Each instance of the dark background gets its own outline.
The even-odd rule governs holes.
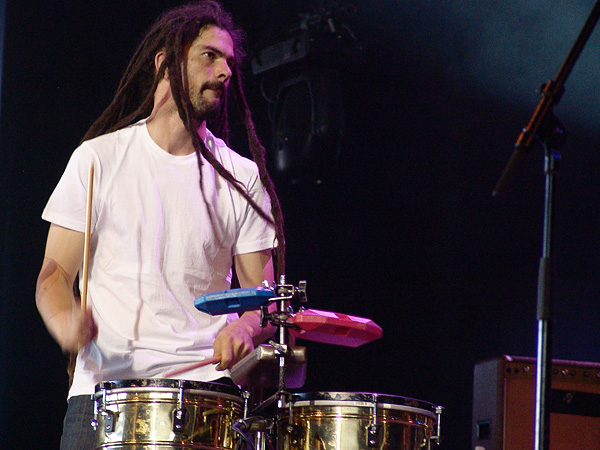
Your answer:
[[[308,281],[309,307],[368,317],[384,328],[383,339],[355,349],[308,342],[308,376],[304,391],[368,391],[411,397],[446,406],[443,423],[444,449],[470,448],[473,367],[479,361],[503,354],[536,356],[536,291],[538,259],[541,255],[544,187],[542,150],[536,147],[520,167],[506,197],[494,201],[490,194],[510,156],[514,142],[538,103],[537,86],[555,77],[593,5],[593,1],[439,1],[355,0],[356,14],[345,22],[364,48],[339,62],[345,124],[339,163],[320,186],[289,185],[289,180],[278,181],[288,233],[288,282]],[[3,448],[58,448],[67,386],[66,361],[39,318],[34,301],[35,280],[42,260],[47,225],[39,218],[43,207],[81,136],[109,102],[133,50],[159,12],[180,2],[135,0],[94,2],[41,0],[7,1],[3,67],[0,148],[1,241],[0,380],[0,440]],[[567,82],[565,95],[556,110],[568,129],[555,196],[554,246],[556,270],[553,358],[599,362],[599,226],[600,117],[598,113],[599,69],[598,36],[595,32]],[[251,50],[263,45],[265,37],[300,24],[298,13],[314,12],[317,1],[225,1],[239,23],[248,31]],[[266,102],[260,92],[261,79],[248,72],[245,85],[260,135],[267,146],[272,138]],[[234,135],[235,148],[244,153],[243,133]]]

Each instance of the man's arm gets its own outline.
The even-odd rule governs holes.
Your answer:
[[[64,351],[76,353],[80,347],[92,340],[96,333],[96,328],[90,310],[83,312],[74,297],[73,288],[74,281],[83,259],[84,237],[83,233],[60,227],[56,225],[51,225],[49,230],[43,264],[37,280],[36,293],[36,304],[39,312],[48,330]]]
[[[216,368],[220,370],[230,369],[235,363],[254,350],[255,346],[263,342],[275,332],[275,327],[268,325],[264,328],[260,327],[261,315],[259,311],[247,311],[238,319],[227,326],[218,334],[214,344],[214,354],[221,357],[221,362]],[[237,277],[241,287],[254,287],[261,286],[263,280],[267,280],[270,286],[274,281],[274,273],[271,249],[262,251],[238,255],[234,256]]]

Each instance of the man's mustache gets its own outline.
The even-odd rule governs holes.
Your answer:
[[[218,92],[222,95],[225,91],[226,88],[224,83],[222,82],[210,81],[204,83],[201,88],[201,92],[202,92],[208,89],[208,90],[212,90]]]

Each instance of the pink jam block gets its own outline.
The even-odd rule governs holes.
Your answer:
[[[382,337],[382,329],[376,323],[369,319],[338,313],[309,309],[294,315],[288,322],[295,324],[298,328],[290,328],[290,334],[295,337],[313,341],[351,347],[357,347]]]

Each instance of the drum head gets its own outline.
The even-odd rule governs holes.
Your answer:
[[[97,384],[95,388],[96,392],[103,389],[117,389],[134,387],[135,388],[151,388],[155,387],[162,388],[171,388],[178,389],[182,387],[185,389],[189,389],[227,393],[233,394],[237,393],[241,393],[240,389],[235,386],[214,382],[204,382],[183,380],[156,378],[148,379],[135,379],[119,380],[105,381]]]
[[[377,393],[357,392],[310,392],[292,394],[291,401],[293,407],[312,406],[347,406],[370,407],[376,406],[383,409],[414,411],[436,419],[436,410],[438,406],[428,402],[407,397],[397,396]]]
[[[101,395],[103,391],[124,391],[141,389],[160,390],[178,390],[182,388],[187,392],[196,394],[201,393],[211,396],[220,395],[235,399],[239,398],[241,402],[241,391],[238,387],[226,384],[211,382],[204,382],[183,380],[152,378],[154,379],[135,379],[106,381],[97,384],[95,388],[96,396]]]

